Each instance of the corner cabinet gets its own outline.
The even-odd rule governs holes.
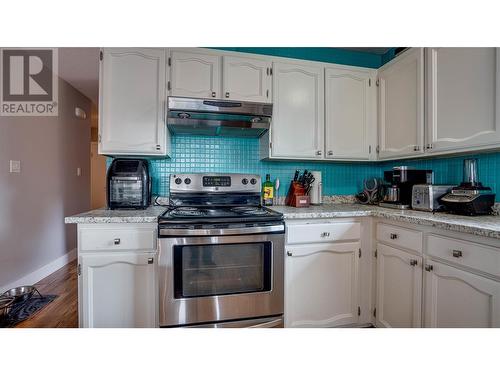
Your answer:
[[[163,156],[169,154],[169,135],[166,129],[165,119],[166,101],[166,53],[164,49],[142,48],[106,48],[101,51],[100,72],[99,127],[99,140],[98,149],[100,154],[111,155],[140,155]]]
[[[427,86],[427,139],[426,146],[428,152],[460,151],[472,147],[478,147],[494,144],[500,144],[500,94],[500,62],[499,48],[427,48],[426,52]]]
[[[317,65],[303,65],[275,62],[273,66],[273,117],[270,138],[268,134],[261,138],[261,153],[264,158],[299,159],[305,159],[320,160],[324,159],[323,149],[324,119],[324,69]]]
[[[376,311],[376,323],[377,327],[393,327],[400,328],[421,327],[422,289],[422,256],[412,255],[406,252],[386,245],[377,244],[377,288]]]
[[[385,159],[401,157],[417,156],[424,153],[424,48],[411,48],[386,65],[379,69],[378,77],[379,93],[379,159]]]
[[[326,68],[325,74],[325,158],[339,160],[370,160],[375,155],[376,143],[376,98],[375,75],[373,71],[338,68]]]

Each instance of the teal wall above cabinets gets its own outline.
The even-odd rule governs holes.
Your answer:
[[[492,188],[497,194],[496,200],[500,202],[500,152],[458,157],[444,157],[428,159],[391,161],[381,162],[351,162],[261,161],[259,155],[259,140],[255,139],[173,135],[172,140],[172,148],[171,159],[151,159],[151,168],[153,180],[153,193],[164,196],[169,194],[168,182],[170,174],[176,173],[205,172],[240,173],[248,173],[257,174],[264,178],[267,173],[271,174],[272,181],[279,177],[281,184],[279,195],[284,195],[295,170],[317,170],[322,172],[324,195],[338,195],[355,194],[360,191],[364,179],[371,177],[383,177],[383,171],[388,170],[397,165],[406,165],[421,169],[431,169],[435,171],[435,183],[458,184],[462,181],[462,171],[463,159],[471,157],[479,158],[479,178],[484,185]]]
[[[379,68],[383,63],[382,59],[384,55],[350,50],[338,48],[318,47],[211,47],[214,49],[230,51],[274,56],[324,62],[372,68]]]

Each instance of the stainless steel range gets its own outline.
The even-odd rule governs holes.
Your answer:
[[[285,228],[282,214],[275,212],[260,205],[261,189],[261,178],[256,175],[234,174],[179,174],[170,176],[170,207],[159,219],[160,254],[159,258],[160,276],[160,326],[169,327],[187,326],[202,327],[268,327],[283,326],[284,285],[284,236]]]

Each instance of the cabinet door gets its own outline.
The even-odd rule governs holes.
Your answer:
[[[156,327],[158,305],[157,301],[156,266],[156,257],[154,253],[132,254],[119,253],[111,254],[90,255],[86,254],[79,257],[81,272],[79,279],[79,287],[82,300],[80,304],[81,326],[90,328],[105,327],[129,328],[140,327]]]
[[[325,101],[326,105],[325,132],[326,136],[325,143],[326,159],[345,159],[366,160],[370,159],[371,148],[370,139],[372,128],[376,128],[376,121],[373,106],[375,79],[371,88],[372,80],[372,73],[367,71],[340,69],[327,69],[325,71]]]
[[[100,154],[118,155],[122,154],[131,155],[165,155],[168,151],[166,128],[165,123],[165,95],[166,87],[165,70],[165,50],[161,49],[133,48],[105,48],[103,52],[100,68],[99,149]]]
[[[454,327],[459,328],[473,328],[500,327],[500,283],[456,268],[428,260],[425,267],[425,327],[442,328]]]
[[[271,84],[271,77],[270,73],[271,65],[268,61],[249,58],[243,58],[231,56],[223,56],[223,95],[226,99],[259,102],[271,102],[270,90]]]
[[[358,314],[359,276],[358,272],[360,243],[354,243],[309,245],[287,247],[287,254],[285,266],[285,327],[330,327],[358,323]]]
[[[424,120],[423,93],[424,82],[423,65],[423,48],[412,48],[379,70],[379,158],[384,159],[422,154],[424,152],[423,141]]]
[[[376,323],[378,327],[393,327],[400,328],[421,327],[422,274],[422,258],[419,256],[412,255],[404,251],[380,244],[377,244],[377,284]]]
[[[272,157],[292,159],[323,159],[324,105],[324,88],[323,69],[316,66],[299,65],[284,63],[273,63],[273,114],[271,134],[272,143],[271,152]]]
[[[499,68],[500,64],[498,48],[428,48],[426,62],[427,72],[427,103],[428,107],[427,132],[427,141],[430,152],[437,152],[449,150],[459,150],[465,148],[500,143],[500,120],[496,114],[499,109],[500,96],[495,95],[500,86]]]
[[[221,98],[220,83],[220,75],[221,57],[216,55],[206,54],[186,51],[174,50],[171,54],[171,61],[170,59],[171,69],[170,74],[171,86],[170,95],[174,96],[178,96],[202,98]]]

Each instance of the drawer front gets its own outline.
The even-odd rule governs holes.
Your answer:
[[[360,223],[348,222],[350,223],[326,223],[316,224],[312,223],[300,224],[293,224],[287,225],[287,244],[308,243],[316,243],[342,241],[359,240],[361,235]]]
[[[436,235],[429,235],[427,241],[427,251],[429,255],[457,264],[465,266],[489,274],[500,277],[500,249],[479,244],[472,242],[455,239]]]
[[[79,250],[82,251],[110,250],[122,251],[125,250],[156,250],[156,235],[155,230],[149,229],[141,229],[135,228],[131,229],[105,228],[97,228],[93,229],[80,229]]]
[[[377,227],[377,240],[393,246],[402,247],[422,253],[423,236],[422,232],[400,227],[386,224],[379,223]]]

